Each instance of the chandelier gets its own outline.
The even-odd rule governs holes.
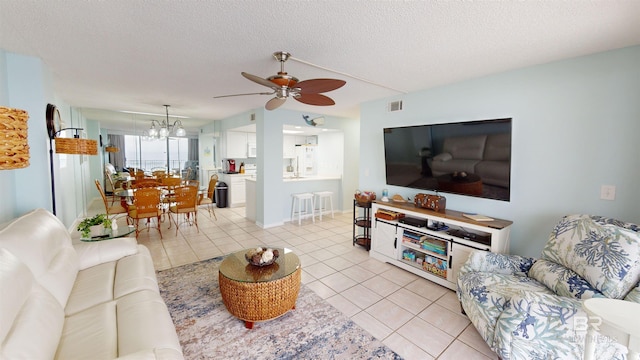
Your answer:
[[[154,119],[151,120],[152,123],[150,129],[144,132],[143,139],[147,140],[164,139],[168,137],[173,131],[176,136],[181,137],[186,135],[186,132],[180,119],[175,120],[173,124],[170,124],[168,109],[170,105],[164,105],[166,110],[166,120],[159,121]]]

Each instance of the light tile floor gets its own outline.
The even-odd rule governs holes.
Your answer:
[[[497,359],[496,354],[491,351],[466,317],[460,313],[459,303],[454,292],[396,267],[371,258],[363,247],[352,245],[352,213],[336,214],[334,219],[325,215],[322,222],[317,219],[314,225],[309,218],[300,225],[290,223],[269,229],[263,229],[244,218],[245,208],[214,208],[218,220],[214,220],[203,206],[198,213],[199,232],[192,226],[181,225],[177,234],[174,225],[165,220],[162,224],[162,240],[157,230],[142,231],[137,241],[147,246],[152,254],[156,269],[161,270],[215,257],[239,250],[264,245],[286,247],[294,250],[301,260],[303,269],[302,282],[360,326],[406,359]],[[105,211],[102,202],[94,201],[89,211],[89,215]],[[121,217],[118,221],[119,226],[125,226],[125,219]]]

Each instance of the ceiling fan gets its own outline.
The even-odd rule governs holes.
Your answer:
[[[256,83],[270,88],[273,92],[261,92],[216,96],[213,98],[219,98],[250,95],[276,95],[265,104],[266,110],[273,110],[281,106],[289,96],[298,101],[309,105],[324,106],[329,106],[335,104],[334,100],[320,93],[323,93],[335,90],[345,85],[346,81],[335,79],[321,78],[301,81],[284,71],[284,64],[291,56],[289,52],[280,51],[273,54],[274,58],[279,61],[281,65],[281,69],[278,73],[265,79],[245,72],[240,72],[244,77]]]

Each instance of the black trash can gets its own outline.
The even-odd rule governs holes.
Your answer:
[[[228,187],[226,183],[224,182],[218,182],[216,185],[215,190],[215,194],[216,204],[218,208],[224,208],[228,206]]]

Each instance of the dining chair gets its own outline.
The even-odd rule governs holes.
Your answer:
[[[159,180],[167,176],[166,169],[162,168],[164,169],[152,169],[152,176]]]
[[[199,188],[199,184],[200,184],[199,180],[185,180],[183,184],[183,186],[190,186],[194,187]]]
[[[133,221],[136,231],[136,237],[140,234],[139,223],[141,219],[147,219],[146,227],[148,232],[153,218],[156,218],[157,226],[156,228],[159,232],[162,239],[162,235],[160,225],[160,219],[162,214],[161,205],[161,190],[156,187],[149,187],[145,188],[139,188],[134,191],[133,202],[133,206],[128,210],[128,215]]]
[[[132,188],[136,189],[145,188],[158,188],[162,185],[161,182],[160,182],[155,179],[146,179],[142,178],[144,179],[136,179],[132,184]]]
[[[185,181],[190,179],[193,170],[191,168],[187,168],[185,172],[183,172],[183,180],[185,180]]]
[[[113,220],[120,214],[127,214],[128,210],[120,204],[113,204],[109,205],[106,195],[100,182],[97,178],[95,184],[102,198],[105,207],[105,211],[108,218],[112,215],[114,215]],[[127,224],[129,224],[129,219],[127,219]]]
[[[175,216],[170,216],[173,220],[176,226],[176,235],[177,235],[179,227],[178,219],[181,215],[184,216],[184,221],[190,225],[195,225],[198,233],[199,231],[197,220],[197,204],[198,188],[190,186],[180,186],[175,189],[175,205],[171,205],[169,208],[169,212]]]
[[[105,176],[110,186],[111,190],[111,206],[114,203],[117,196],[114,195],[116,192],[124,190],[124,188],[121,183],[114,182],[112,173],[106,170],[105,171]],[[106,196],[106,191],[105,194]]]
[[[163,203],[167,207],[175,202],[175,189],[181,185],[181,179],[177,177],[166,177],[161,180],[161,184],[164,188],[164,192]]]
[[[217,221],[217,217],[215,213],[213,205],[214,201],[215,186],[218,180],[218,176],[214,174],[211,177],[209,181],[206,197],[204,193],[200,193],[198,200],[198,206],[207,205],[207,209],[211,218],[211,213]]]
[[[136,180],[144,179],[145,177],[144,171],[140,169],[137,169],[133,175],[134,176]]]

